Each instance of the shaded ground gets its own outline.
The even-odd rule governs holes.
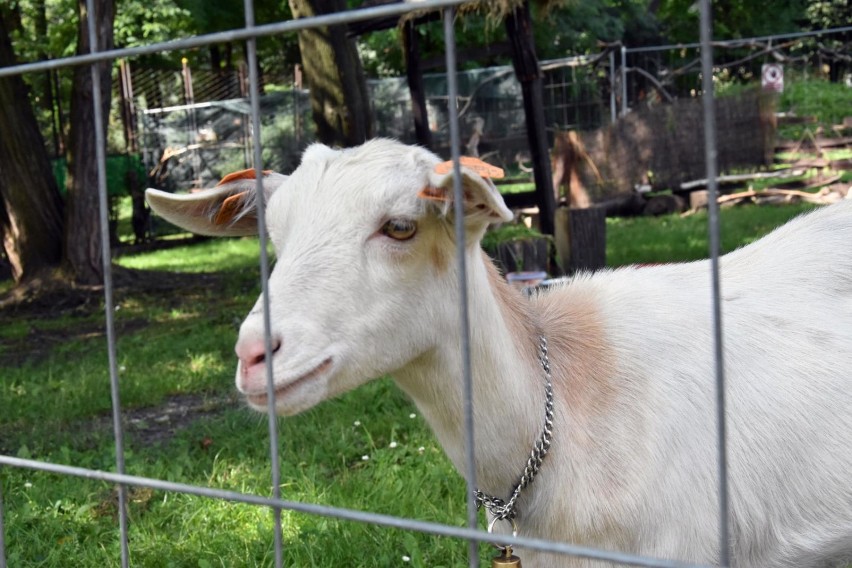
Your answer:
[[[41,326],[31,326],[26,335],[15,338],[3,338],[4,345],[0,352],[0,365],[14,366],[41,357],[63,342],[72,341],[105,336],[105,325],[103,320],[104,286],[77,286],[55,278],[35,280],[25,285],[14,288],[0,295],[0,321],[28,320],[33,323],[68,316],[80,318],[76,324],[53,329]],[[223,278],[216,274],[186,274],[161,271],[135,270],[113,266],[113,294],[116,305],[129,296],[156,296],[168,303],[179,302],[194,288],[208,288],[217,286]],[[144,328],[148,323],[144,318],[116,321],[116,333],[123,335]],[[182,291],[177,297],[172,293],[176,290]],[[86,316],[92,316],[91,320],[86,320]]]
[[[55,278],[49,277],[0,293],[0,322],[28,322],[29,329],[24,332],[0,338],[0,367],[13,367],[42,358],[64,343],[105,336],[103,286],[76,286]],[[218,415],[241,404],[235,396],[213,395],[209,393],[193,393],[170,396],[160,405],[122,410],[124,430],[130,445],[149,445],[168,442],[175,434],[199,420]],[[177,305],[184,303],[193,290],[216,288],[224,279],[218,274],[185,274],[165,271],[133,270],[113,265],[114,302],[118,306],[125,298],[155,296],[160,304]],[[112,437],[112,415],[106,414],[61,425],[64,431],[73,435],[84,446],[104,437]],[[119,320],[115,322],[116,334],[121,337],[145,328],[150,323],[143,317]],[[11,447],[4,447],[23,434],[12,423],[0,439],[0,452],[16,451]],[[71,316],[67,325],[50,326],[50,320]]]

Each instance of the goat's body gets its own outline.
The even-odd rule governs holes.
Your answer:
[[[553,448],[536,482],[521,494],[519,523],[523,534],[609,549],[702,563],[717,562],[719,550],[718,464],[715,377],[709,266],[707,262],[640,268],[627,268],[583,277],[526,301],[484,270],[492,296],[483,297],[484,282],[473,282],[473,348],[477,405],[486,407],[487,423],[476,429],[480,482],[497,496],[505,497],[516,480],[541,425],[543,378],[535,359],[537,329],[551,342],[557,405]],[[852,202],[802,217],[763,240],[723,257],[721,265],[723,303],[732,555],[737,566],[795,567],[829,565],[852,557],[852,245]],[[413,380],[402,374],[401,386],[415,398],[459,469],[464,471],[459,423],[444,416],[446,384],[435,390],[434,377],[452,375],[457,361],[420,368]],[[592,561],[523,551],[524,566],[596,566]],[[409,385],[423,384],[427,375],[434,400]],[[496,321],[502,320],[509,333],[502,333]],[[512,459],[505,459],[504,448],[511,448]],[[474,266],[471,278],[484,275]],[[522,344],[512,339],[523,330]],[[516,441],[511,435],[523,423]]]
[[[464,215],[470,241],[467,250],[477,486],[488,494],[504,499],[517,482],[544,419],[544,378],[538,355],[538,336],[547,337],[553,376],[555,417],[551,450],[534,482],[522,492],[517,504],[520,534],[606,549],[708,564],[718,561],[719,537],[716,402],[709,265],[705,262],[600,272],[528,299],[506,285],[476,246],[488,223],[512,217],[492,184],[468,170],[463,171]],[[264,179],[271,194],[266,223],[279,257],[269,281],[274,399],[268,400],[263,324],[259,306],[249,314],[240,331],[236,383],[253,407],[291,415],[387,372],[413,398],[459,471],[466,471],[457,278],[452,223],[446,218],[451,178],[436,171],[440,159],[424,150],[381,139],[344,152],[313,146],[292,176]],[[729,471],[731,548],[734,564],[741,567],[818,567],[852,559],[852,200],[797,219],[760,241],[726,256],[721,261]],[[177,198],[150,191],[152,206],[178,224],[206,234],[251,231],[251,216],[237,216],[230,225],[219,226],[245,188],[224,184],[211,193]],[[525,551],[521,554],[526,568],[594,566],[592,561]]]

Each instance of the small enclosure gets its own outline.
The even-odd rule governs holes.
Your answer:
[[[442,142],[437,145],[458,163],[474,118],[484,119],[488,133],[478,152],[501,151],[505,161],[523,149],[523,114],[516,85],[509,67],[457,74],[453,30],[455,9],[463,0],[427,0],[423,2],[397,4],[263,26],[254,27],[251,2],[247,2],[244,27],[222,34],[180,39],[167,43],[0,69],[1,76],[118,59],[146,53],[194,48],[222,40],[247,41],[250,64],[243,80],[230,85],[223,101],[187,102],[159,95],[149,97],[147,108],[137,110],[140,121],[139,149],[157,187],[173,190],[208,187],[224,173],[249,167],[290,171],[297,165],[299,153],[313,136],[309,107],[304,91],[297,89],[260,94],[260,80],[254,68],[254,42],[258,37],[299,31],[305,28],[401,14],[426,8],[444,10],[447,73],[427,77],[431,121]],[[275,566],[283,566],[281,511],[294,511],[469,541],[469,566],[479,566],[477,547],[492,540],[492,535],[479,528],[473,494],[474,480],[470,480],[467,527],[460,527],[345,508],[290,501],[278,470],[280,447],[276,417],[269,411],[269,440],[256,442],[269,445],[272,473],[270,497],[126,474],[119,369],[116,360],[116,334],[111,309],[105,310],[115,442],[115,466],[110,470],[44,462],[19,456],[0,455],[0,478],[7,468],[22,468],[106,482],[117,485],[116,529],[121,537],[121,566],[134,564],[126,505],[129,490],[141,487],[269,508],[275,541]],[[615,51],[600,60],[609,65],[611,75],[573,60],[544,64],[547,122],[565,127],[587,129],[606,125],[620,109],[617,90],[601,91],[600,85],[615,86],[619,80],[612,72],[619,52]],[[719,541],[721,564],[728,565],[728,517],[724,379],[722,353],[723,328],[719,308],[718,260],[719,250],[718,217],[715,207],[710,207],[712,273],[706,275],[713,289],[716,373],[706,381],[715,382],[717,398],[703,403],[718,405]],[[713,196],[717,171],[717,113],[725,117],[725,107],[713,105],[711,36],[707,17],[702,18],[700,51],[703,80],[700,84],[678,80],[672,83],[673,92],[701,91],[704,105],[700,106],[701,146],[705,159],[703,166]],[[410,108],[402,81],[374,81],[371,93],[380,134],[411,141]],[[595,550],[568,543],[509,537],[510,543],[532,549],[627,565],[662,567],[687,566],[676,559],[645,558],[614,551]],[[89,157],[97,162],[100,179],[100,219],[108,224],[107,163],[104,154]],[[104,244],[105,306],[113,306],[109,242]],[[2,497],[0,493],[0,567],[6,567]],[[268,278],[265,235],[261,230],[262,285]],[[647,96],[640,86],[624,87],[633,102]],[[677,63],[657,58],[653,64],[658,68],[675,68]],[[467,326],[467,305],[459,305],[460,320]],[[96,121],[104,122],[99,105],[95,104]],[[466,424],[473,422],[468,398]],[[708,0],[702,1],[702,14],[706,16]],[[137,90],[152,90],[137,81]],[[470,385],[470,369],[466,368],[466,383]],[[470,353],[462,352],[469,367]]]

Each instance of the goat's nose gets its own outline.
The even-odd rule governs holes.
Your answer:
[[[238,341],[235,349],[236,354],[239,359],[244,373],[250,374],[255,367],[263,365],[266,358],[266,353],[265,342],[262,338],[245,341]],[[281,347],[281,342],[280,338],[272,336],[271,341],[271,353],[274,355]]]

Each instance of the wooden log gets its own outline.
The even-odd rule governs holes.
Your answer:
[[[746,174],[734,174],[717,176],[716,180],[718,184],[733,183],[762,179],[780,177],[789,177],[797,175],[802,175],[802,170],[798,169],[786,169],[772,172],[761,172]],[[709,181],[705,178],[681,183],[679,189],[686,191],[706,187]]]
[[[572,274],[580,270],[591,271],[603,268],[606,264],[606,216],[604,208],[593,206],[585,209],[571,209],[563,207],[557,209],[555,217],[555,230],[554,239],[557,255],[561,269],[566,274]]]
[[[658,195],[648,199],[643,211],[643,215],[648,216],[656,216],[677,213],[681,213],[686,210],[686,203],[683,197],[676,195]]]
[[[699,191],[694,191],[689,194],[690,210],[694,211],[700,209],[706,208],[708,204],[708,190],[697,190]]]
[[[833,192],[829,192],[825,194],[808,192],[795,190],[773,189],[770,188],[759,191],[751,190],[723,196],[719,197],[718,201],[720,205],[746,199],[779,196],[787,198],[788,200],[797,199],[811,203],[818,204],[827,204],[832,203],[838,200],[837,194]]]

